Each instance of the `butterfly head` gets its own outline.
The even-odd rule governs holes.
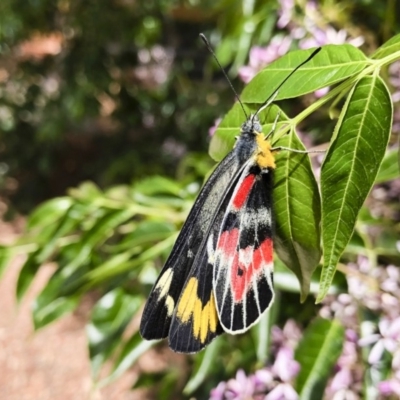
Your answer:
[[[259,118],[257,114],[253,114],[242,124],[241,130],[240,143],[239,147],[242,151],[242,154],[247,154],[247,152],[252,155],[255,162],[260,168],[262,170],[275,169],[275,161],[270,140],[266,139],[262,131],[262,126]]]
[[[241,129],[242,134],[249,134],[253,135],[260,134],[262,131],[262,127],[258,115],[254,114],[253,116],[253,114],[242,124]]]

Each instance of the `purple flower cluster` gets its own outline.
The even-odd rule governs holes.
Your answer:
[[[266,66],[286,53],[293,42],[297,43],[299,48],[304,49],[330,44],[339,44],[350,43],[357,47],[361,46],[364,42],[364,38],[360,36],[356,37],[351,37],[345,29],[337,30],[324,19],[318,9],[317,2],[313,1],[306,2],[304,6],[302,15],[296,15],[294,11],[295,7],[295,0],[280,0],[279,18],[275,26],[281,30],[285,30],[285,34],[280,34],[272,38],[269,45],[265,47],[254,46],[250,51],[249,58],[249,64],[239,69],[239,76],[246,84],[261,70]],[[325,91],[318,94],[321,96],[327,92]]]
[[[390,378],[380,383],[377,390],[381,396],[394,395],[400,396],[400,271],[398,267],[391,265],[384,267],[372,265],[366,257],[359,256],[357,263],[347,265],[347,272],[348,294],[341,294],[337,296],[331,296],[325,300],[324,306],[320,311],[321,316],[327,318],[334,317],[341,321],[346,328],[346,338],[342,355],[337,362],[336,372],[327,389],[328,399],[335,399],[338,392],[342,392],[344,399],[356,399],[360,396],[365,368],[382,368],[388,356],[391,360],[391,365],[387,368]],[[360,315],[365,314],[366,310],[372,316],[368,319],[361,319]]]
[[[298,399],[298,395],[291,384],[297,375],[300,369],[299,363],[294,360],[294,350],[301,336],[301,332],[294,321],[288,320],[285,326],[282,330],[275,326],[272,330],[272,346],[275,356],[274,363],[262,369],[256,371],[254,374],[247,376],[243,370],[237,371],[236,377],[226,382],[220,382],[218,386],[211,391],[210,400],[239,400],[243,399],[268,400],[294,400]]]
[[[398,133],[400,132],[400,107],[398,106],[400,102],[400,62],[398,61],[390,65],[388,72],[389,72],[389,81],[393,88],[392,99],[395,104],[393,119],[393,129],[392,127],[393,132]]]
[[[254,46],[249,53],[249,64],[240,68],[239,71],[239,77],[243,82],[247,83],[253,78],[255,74],[273,61],[286,54],[290,47],[293,40],[288,36],[275,36],[267,47]]]
[[[385,370],[387,377],[374,388],[376,396],[383,399],[392,396],[400,397],[400,269],[396,266],[391,265],[384,267],[372,265],[366,257],[359,256],[357,263],[348,263],[347,275],[348,293],[327,296],[319,313],[323,318],[340,320],[346,330],[342,353],[338,360],[325,391],[324,399],[331,400],[345,399],[356,400],[362,397],[366,369],[379,368],[386,364]],[[298,395],[291,384],[301,368],[293,358],[295,349],[301,337],[302,333],[294,321],[290,319],[282,330],[274,325],[272,329],[272,341],[271,352],[274,356],[274,363],[248,376],[241,370],[237,372],[236,378],[219,384],[211,393],[211,400],[246,399],[297,399]],[[361,318],[367,312],[372,316],[368,320]]]
[[[359,399],[359,393],[361,392],[362,384],[363,370],[358,364],[358,351],[359,349],[357,345],[358,337],[357,333],[353,330],[347,328],[345,335],[345,340],[342,353],[337,362],[334,375],[327,386],[325,395],[326,399],[330,399],[334,400],[338,399],[355,400]]]

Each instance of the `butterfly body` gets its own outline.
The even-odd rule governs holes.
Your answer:
[[[274,160],[274,151],[269,140],[263,135],[261,125],[257,116],[251,116],[243,125],[234,149],[221,161],[200,192],[173,248],[151,292],[143,313],[140,330],[144,339],[159,339],[168,337],[170,347],[176,352],[193,353],[199,351],[224,331],[233,334],[244,332],[257,322],[262,314],[272,302],[274,297],[272,276],[273,266],[273,249],[272,244],[273,222],[272,199]]]

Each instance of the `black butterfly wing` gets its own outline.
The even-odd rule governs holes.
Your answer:
[[[232,334],[243,333],[257,322],[264,311],[268,309],[274,298],[273,283],[273,249],[272,232],[273,228],[272,197],[273,182],[272,170],[262,172],[257,166],[252,166],[249,170],[245,170],[233,193],[224,218],[216,247],[213,274],[213,282],[214,294],[218,312],[218,318],[225,331]]]
[[[143,312],[140,328],[140,332],[143,338],[150,340],[168,337],[172,318],[176,305],[200,247],[209,233],[211,224],[213,224],[223,201],[227,194],[227,188],[231,187],[233,179],[241,168],[233,150],[224,158],[211,175],[199,194],[180,233],[171,253],[164,266],[151,292]]]
[[[232,178],[229,187],[225,188],[222,199],[216,209],[208,231],[204,236],[190,270],[183,285],[181,293],[175,308],[171,323],[169,334],[169,345],[175,352],[192,353],[200,351],[217,336],[223,333],[218,317],[213,289],[213,273],[215,249],[220,228],[232,195],[241,173],[243,166]]]

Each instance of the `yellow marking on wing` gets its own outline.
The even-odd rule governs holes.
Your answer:
[[[158,296],[159,300],[166,296],[169,292],[170,287],[172,280],[173,275],[172,268],[168,268],[160,278],[156,286],[156,288],[160,290],[159,294]]]
[[[182,321],[183,323],[187,323],[194,311],[196,305],[195,302],[200,300],[197,297],[197,290],[198,282],[196,278],[192,277],[187,284],[183,293],[182,294],[178,304],[177,315]]]
[[[258,134],[257,132],[256,139],[257,145],[256,162],[259,167],[263,169],[266,168],[274,168],[276,167],[275,163],[275,159],[272,151],[271,150],[272,146],[269,140],[265,140],[263,134]]]
[[[202,315],[203,317],[202,310],[202,306],[201,302],[197,297],[193,311],[193,333],[196,338],[199,338],[200,335],[203,327],[203,320]]]
[[[215,332],[217,327],[217,323],[218,317],[213,294],[211,294],[210,299],[205,306],[202,311],[201,317],[198,319],[201,319],[200,336],[200,340],[203,344],[205,342],[207,335],[209,331]]]
[[[209,305],[209,317],[210,330],[213,332],[215,332],[217,328],[218,319],[217,308],[216,310],[216,305],[213,293],[212,293],[210,298]]]
[[[191,317],[193,325],[192,328],[194,337],[204,343],[207,337],[208,331],[215,332],[217,328],[218,317],[213,293],[211,293],[209,301],[202,308],[202,302],[197,296],[198,280],[193,276],[188,282],[183,293],[182,294],[177,307],[177,317],[184,323],[188,323]]]

